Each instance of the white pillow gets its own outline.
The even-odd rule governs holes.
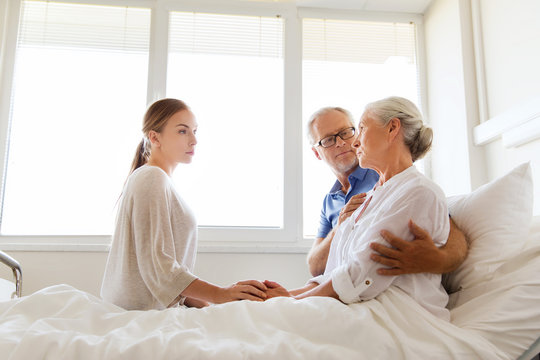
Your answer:
[[[468,256],[464,262],[458,269],[444,277],[444,286],[449,293],[468,288],[490,279],[494,270],[522,249],[526,241],[532,217],[533,199],[533,184],[530,163],[524,163],[503,176],[489,183],[484,185],[467,195],[454,196],[448,198],[449,211],[453,220],[464,233],[470,243]]]
[[[524,250],[498,267],[489,281],[455,293],[450,296],[449,307],[451,311],[451,322],[458,327],[478,334],[488,340],[507,355],[508,359],[516,359],[540,336],[540,280],[540,242],[539,233],[537,233],[537,245]],[[533,354],[525,359],[530,359]]]

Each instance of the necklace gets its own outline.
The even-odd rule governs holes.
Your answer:
[[[358,215],[355,220],[355,224],[364,212],[369,204],[373,196],[372,194],[366,201],[365,203],[364,201],[363,207],[359,214]]]

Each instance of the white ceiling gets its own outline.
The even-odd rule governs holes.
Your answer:
[[[398,12],[414,13],[423,14],[430,4],[431,0],[296,0],[297,6],[335,8],[344,9],[354,9],[367,11]]]
[[[350,9],[366,11],[383,12],[403,12],[408,13],[423,14],[427,9],[432,0],[248,0],[246,1],[267,2],[294,3],[298,6],[305,7],[312,7],[338,9]]]

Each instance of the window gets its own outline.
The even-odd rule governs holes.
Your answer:
[[[419,90],[416,58],[415,25],[407,23],[396,23],[304,18],[303,23],[303,107],[304,128],[312,113],[325,106],[338,106],[351,111],[356,126],[365,105],[371,101],[394,95],[406,97],[419,104]],[[323,198],[337,180],[330,169],[315,158],[308,140],[304,137],[303,176],[304,202],[303,206],[304,236],[313,237],[317,232]]]
[[[111,234],[115,203],[119,196],[137,143],[141,136],[137,124],[141,123],[146,101],[150,16],[150,9],[71,4],[37,1],[23,1],[13,83],[12,111],[8,159],[3,202],[1,232],[8,235],[90,235]]]
[[[199,122],[197,153],[192,165],[182,167],[175,175],[181,194],[194,209],[200,226],[279,227],[283,224],[283,20],[276,17],[257,17],[178,12],[170,12],[167,96],[183,99],[191,106]]]
[[[229,246],[264,247],[303,251],[317,229],[321,201],[335,180],[334,175],[312,155],[303,127],[311,114],[322,106],[340,106],[351,110],[357,121],[366,102],[395,93],[418,101],[418,73],[416,68],[415,25],[409,22],[410,15],[399,16],[400,23],[325,19],[330,12],[297,8],[293,3],[226,0],[230,7],[219,1],[208,3],[135,0],[94,0],[85,5],[82,0],[57,1],[22,0],[17,11],[10,12],[9,21],[2,39],[2,83],[2,93],[11,95],[0,97],[0,136],[7,150],[2,149],[1,192],[0,243],[22,242],[41,244],[59,243],[104,246],[109,244],[117,203],[141,134],[142,117],[149,103],[162,96],[183,99],[192,109],[199,123],[197,152],[192,165],[179,165],[174,177],[180,194],[193,209],[199,223],[201,244],[226,250]],[[331,12],[349,18],[357,15]]]

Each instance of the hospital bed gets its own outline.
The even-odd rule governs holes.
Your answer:
[[[7,359],[259,359],[510,359],[531,360],[540,352],[540,220],[532,221],[532,183],[530,167],[526,164],[469,194],[447,198],[452,217],[470,241],[469,254],[466,261],[454,272],[444,277],[443,282],[449,293],[450,323],[435,317],[397,287],[391,287],[374,299],[356,304],[346,305],[334,299],[314,297],[297,301],[289,298],[274,298],[262,303],[245,301],[211,306],[203,309],[173,308],[160,311],[127,311],[68,285],[51,286],[29,295],[0,302],[0,357]]]
[[[0,251],[0,262],[6,265],[11,268],[13,274],[13,278],[14,282],[11,282],[5,279],[0,279],[0,300],[13,298],[16,297],[21,297],[22,291],[22,272],[20,264],[14,259],[3,251]]]

